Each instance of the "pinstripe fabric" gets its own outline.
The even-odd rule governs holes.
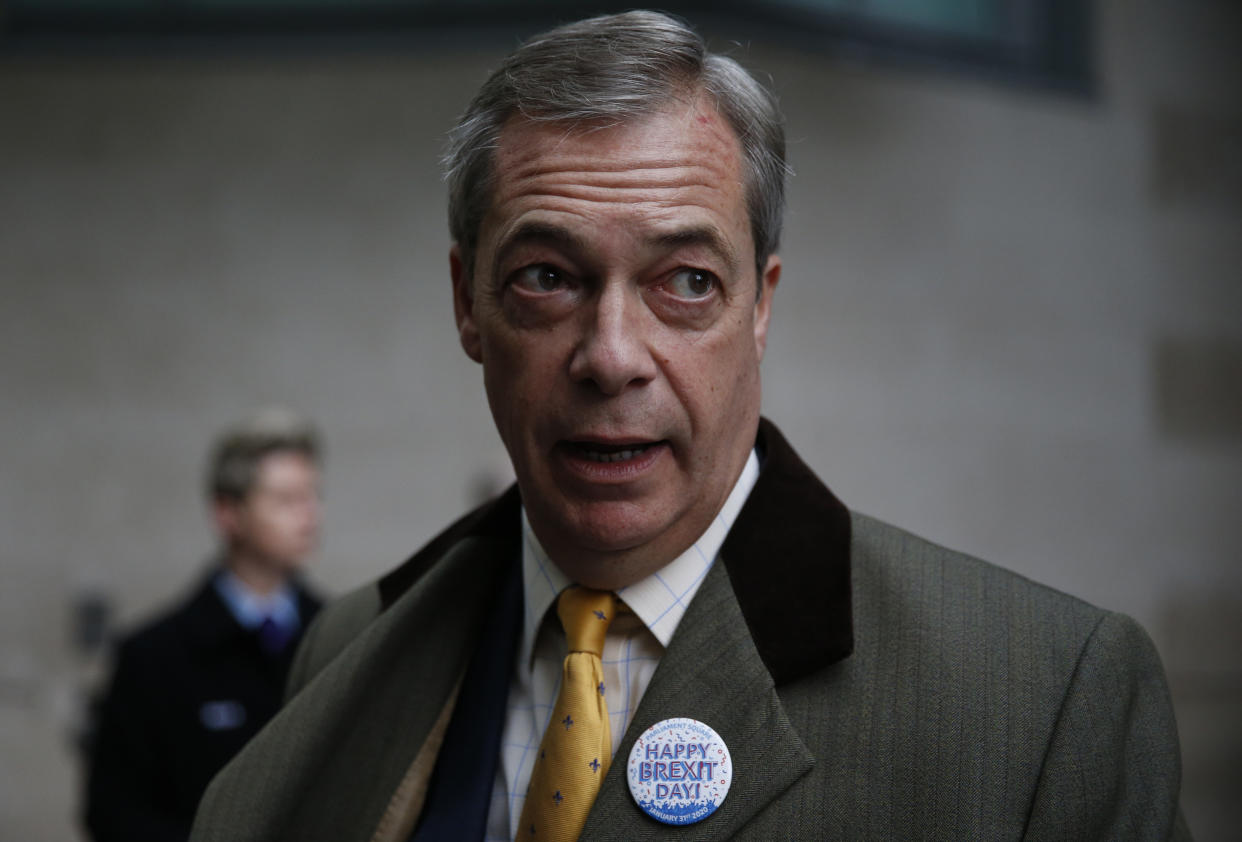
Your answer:
[[[1136,623],[988,564],[944,549],[864,516],[853,515],[856,652],[822,672],[776,687],[765,672],[748,669],[757,661],[722,564],[711,570],[648,690],[619,751],[627,752],[643,726],[690,708],[719,730],[733,754],[735,778],[728,799],[710,819],[698,825],[672,828],[652,822],[632,803],[623,775],[608,775],[582,839],[768,842],[772,840],[1025,840],[1029,842],[1080,842],[1191,839],[1178,810],[1179,764],[1176,730],[1162,671],[1152,643]]]

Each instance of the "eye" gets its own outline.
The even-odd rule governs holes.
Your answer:
[[[718,283],[716,276],[708,271],[689,268],[682,268],[673,273],[664,285],[669,292],[678,297],[688,299],[700,299],[708,297],[716,287]]]
[[[513,277],[513,283],[531,292],[544,293],[549,293],[557,291],[567,286],[568,282],[566,275],[550,264],[532,264],[518,270]]]

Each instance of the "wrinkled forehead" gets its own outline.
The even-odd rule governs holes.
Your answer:
[[[487,215],[492,215],[522,192],[543,189],[569,191],[607,188],[616,191],[660,190],[674,185],[695,187],[741,197],[744,187],[743,154],[737,136],[710,99],[702,97],[689,102],[675,101],[657,111],[624,120],[545,121],[516,116],[505,122],[493,153],[493,173]]]
[[[480,248],[489,255],[518,229],[593,225],[594,236],[607,232],[659,239],[690,230],[713,231],[714,242],[726,244],[729,254],[744,260],[753,259],[749,222],[741,179],[741,152],[736,138],[714,110],[682,105],[639,120],[587,127],[519,120],[508,123],[496,152],[497,177],[480,231]]]

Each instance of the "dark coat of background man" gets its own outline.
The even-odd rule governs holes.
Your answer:
[[[844,508],[760,413],[760,370],[781,264],[777,254],[785,175],[783,126],[772,97],[732,60],[707,54],[695,33],[662,14],[636,12],[563,26],[522,45],[487,81],[450,137],[449,163],[452,291],[460,343],[481,368],[492,413],[517,475],[516,488],[457,522],[391,574],[343,599],[318,619],[298,653],[285,710],[212,782],[195,823],[195,841],[531,839],[519,822],[530,776],[566,643],[551,603],[568,583],[616,591],[629,609],[607,628],[602,665],[614,755],[580,835],[589,840],[744,840],[895,839],[1159,840],[1189,838],[1179,810],[1180,752],[1163,671],[1148,637],[1134,622]],[[715,729],[732,754],[732,787],[717,810],[699,823],[674,827],[648,817],[628,792],[625,759],[644,730],[673,717],[691,717]]]
[[[110,687],[98,710],[88,781],[86,824],[96,842],[160,842],[187,839],[198,802],[209,781],[278,710],[295,645],[320,603],[294,578],[317,543],[320,522],[319,449],[316,433],[306,422],[285,410],[267,409],[222,434],[213,448],[208,469],[207,488],[213,522],[222,541],[218,557],[187,599],[156,620],[134,631],[120,643]]]

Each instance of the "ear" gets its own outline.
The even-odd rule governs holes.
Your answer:
[[[756,305],[754,323],[754,335],[758,359],[762,360],[766,347],[766,340],[771,314],[772,298],[781,274],[781,261],[778,255],[771,255],[768,259],[762,275],[758,280],[760,286],[759,295]]]
[[[474,300],[471,278],[466,274],[460,248],[455,242],[450,250],[450,270],[452,282],[454,311],[460,342],[465,353],[476,362],[482,363],[481,343],[473,312]]]

